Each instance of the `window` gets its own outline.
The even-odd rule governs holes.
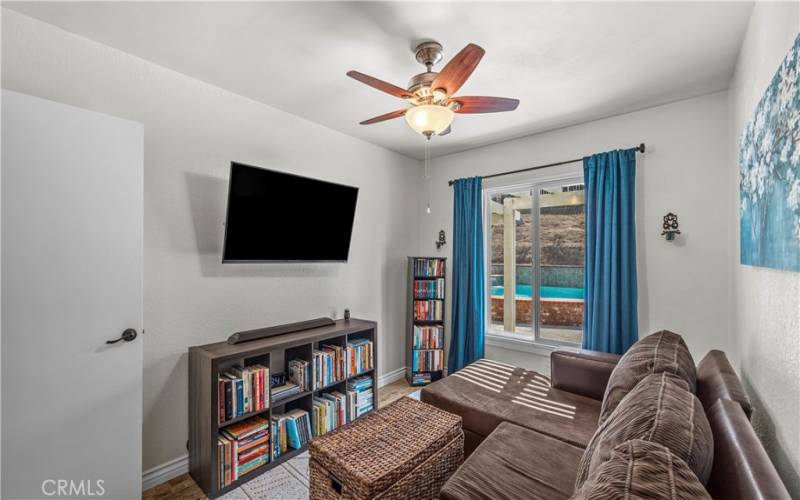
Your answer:
[[[585,230],[583,181],[581,177],[530,183],[501,188],[489,188],[485,189],[486,225],[486,239],[488,280],[487,309],[488,333],[510,338],[550,344],[580,344],[582,339],[584,300],[584,236]]]

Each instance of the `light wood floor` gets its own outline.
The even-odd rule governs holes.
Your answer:
[[[188,474],[184,474],[167,482],[143,492],[143,500],[204,500],[206,497],[200,488]],[[378,407],[381,408],[402,397],[412,393],[419,389],[418,387],[410,387],[404,379],[401,380],[387,385],[379,389],[379,400]]]

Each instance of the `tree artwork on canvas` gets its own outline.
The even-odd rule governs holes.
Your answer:
[[[798,36],[760,100],[753,117],[743,130],[740,145],[740,224],[741,264],[800,272],[800,36]]]

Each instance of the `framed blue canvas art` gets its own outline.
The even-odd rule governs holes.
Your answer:
[[[800,36],[798,36],[759,102],[754,115],[742,133],[739,155],[740,167],[740,226],[741,264],[800,272]]]

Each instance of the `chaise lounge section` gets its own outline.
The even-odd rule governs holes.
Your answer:
[[[626,481],[613,478],[622,470],[647,470],[638,476],[642,484],[627,485],[635,492],[652,498],[779,499],[790,498],[748,420],[753,410],[739,379],[722,350],[709,352],[696,368],[680,335],[665,331],[641,339],[623,356],[587,351],[556,351],[551,354],[551,377],[489,360],[480,360],[422,390],[421,400],[463,417],[466,461],[442,489],[442,499],[599,498],[594,490],[610,491]],[[652,471],[661,469],[666,479],[686,478],[657,496],[658,484],[644,484],[659,476]],[[655,460],[655,465],[643,466],[643,458]]]

